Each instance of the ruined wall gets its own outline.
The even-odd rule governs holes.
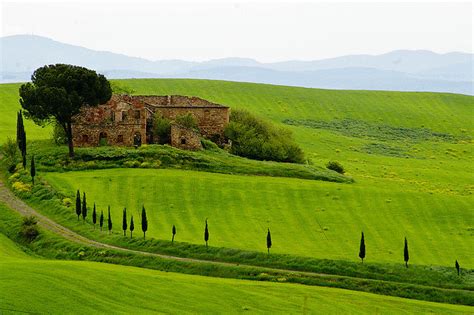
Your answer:
[[[200,138],[198,133],[191,129],[182,127],[176,124],[172,124],[171,129],[171,145],[177,148],[189,150],[198,150],[202,148]]]

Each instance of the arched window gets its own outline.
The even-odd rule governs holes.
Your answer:
[[[186,139],[185,138],[181,138],[181,144],[184,145],[186,144]]]

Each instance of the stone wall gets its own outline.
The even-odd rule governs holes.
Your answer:
[[[197,150],[202,149],[202,147],[199,134],[195,131],[191,129],[182,127],[176,124],[171,124],[171,145],[177,148],[189,150]]]

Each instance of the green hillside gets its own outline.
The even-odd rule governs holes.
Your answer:
[[[350,312],[356,314],[370,313],[374,311],[386,313],[390,312],[465,314],[472,312],[472,307],[460,306],[410,300],[349,291],[345,290],[263,282],[223,279],[168,273],[138,268],[88,262],[44,260],[30,257],[8,238],[0,233],[0,310],[2,314],[21,312],[46,313],[52,314],[135,313],[167,312],[176,313],[239,313],[243,311],[273,313],[321,312],[328,313]]]

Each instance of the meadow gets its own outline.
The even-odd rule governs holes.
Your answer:
[[[36,255],[24,244],[19,244],[0,233],[0,308],[2,314],[23,312],[48,313],[132,313],[170,312],[191,313],[201,312],[212,313],[238,313],[249,311],[254,313],[323,312],[327,313],[346,312],[361,314],[375,311],[386,313],[437,313],[460,314],[472,312],[472,307],[425,302],[331,288],[315,287],[292,284],[226,279],[189,275],[94,262],[43,259]],[[17,225],[18,216],[0,203],[0,216],[11,228]],[[50,234],[43,231],[40,237],[42,243],[52,245],[54,241]],[[28,296],[28,302],[17,297],[21,289],[22,296]],[[3,222],[2,229],[6,228],[7,224]]]

